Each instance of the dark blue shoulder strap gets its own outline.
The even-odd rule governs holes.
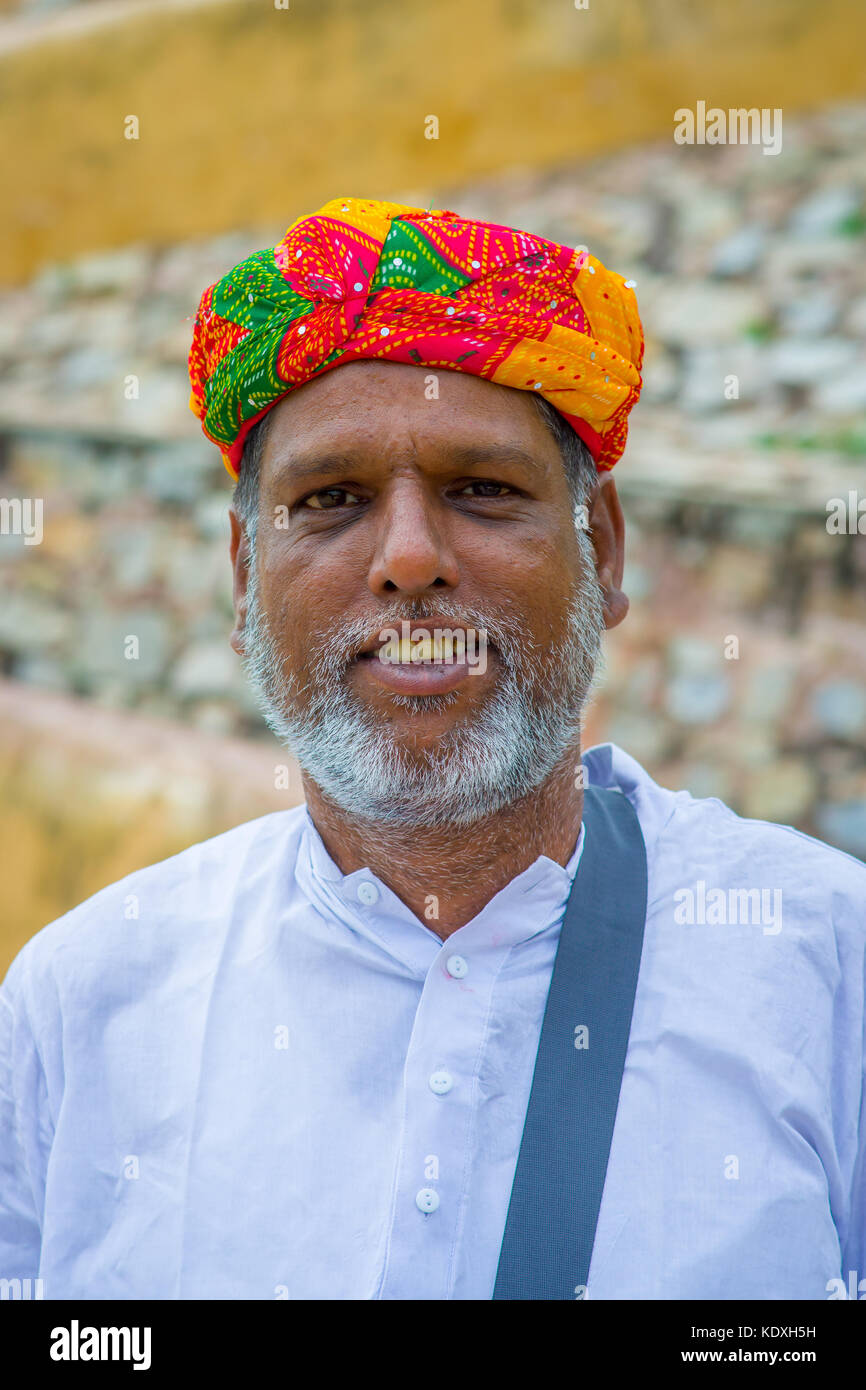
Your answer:
[[[584,793],[585,843],[565,912],[546,1005],[522,1139],[517,1162],[495,1284],[493,1299],[574,1300],[586,1286],[619,1097],[641,956],[647,901],[646,851],[637,815],[623,793],[588,787]]]

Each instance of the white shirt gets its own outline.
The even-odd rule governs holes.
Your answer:
[[[491,1299],[560,923],[587,826],[566,869],[542,855],[444,943],[367,868],[343,876],[302,806],[249,822],[110,886],[36,935],[18,955],[0,992],[0,1278],[41,1278],[44,1298]],[[832,1279],[866,1278],[866,1109],[863,1098],[866,866],[791,829],[738,818],[721,803],[659,788],[628,755],[608,743],[583,755],[591,784],[622,789],[638,813],[648,857],[648,912],[631,1034],[588,1283],[590,1299],[827,1298]],[[728,910],[738,889],[766,891],[751,920]]]

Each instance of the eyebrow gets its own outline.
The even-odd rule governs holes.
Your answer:
[[[286,456],[278,466],[272,480],[274,486],[289,482],[301,482],[309,478],[327,478],[348,475],[364,466],[362,459],[350,454],[328,453],[320,455]],[[446,458],[455,470],[481,464],[516,464],[537,475],[542,475],[547,471],[541,461],[524,449],[512,444],[486,444],[475,446],[462,446],[449,449]]]

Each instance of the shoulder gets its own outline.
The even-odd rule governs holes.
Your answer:
[[[657,893],[668,893],[697,879],[713,887],[778,890],[790,906],[799,904],[804,912],[846,922],[863,934],[866,923],[866,863],[789,826],[741,817],[717,798],[695,798],[687,791],[675,791],[659,786],[635,760],[611,743],[588,750],[584,756],[591,784],[617,788],[626,794],[638,815],[647,847],[650,876]]]

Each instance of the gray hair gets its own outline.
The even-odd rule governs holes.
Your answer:
[[[585,510],[598,478],[596,466],[587,446],[561,414],[543,396],[533,395],[533,399],[560,450],[571,497],[574,521],[583,554],[588,524]],[[245,442],[239,477],[233,496],[233,506],[240,520],[244,523],[251,548],[255,547],[258,516],[260,468],[270,416],[270,411],[251,430]]]

